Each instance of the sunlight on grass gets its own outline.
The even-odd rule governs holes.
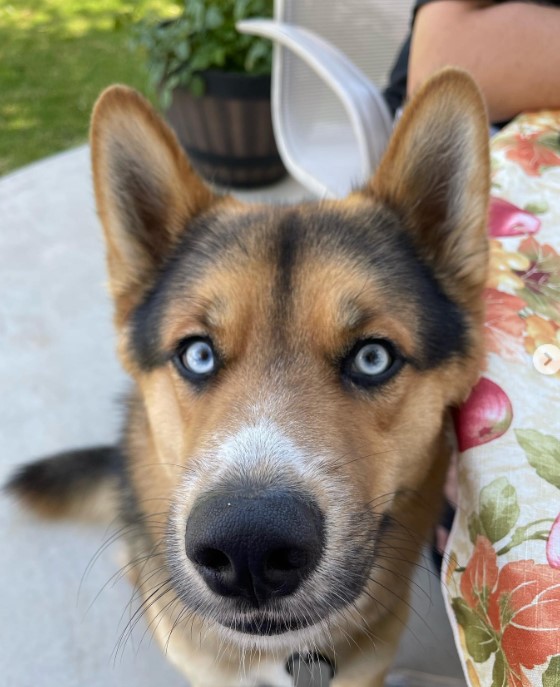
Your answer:
[[[16,3],[0,3],[0,175],[27,163],[86,141],[91,108],[98,94],[105,86],[116,82],[125,83],[145,91],[147,81],[141,56],[128,50],[129,30],[115,28],[125,19],[133,22],[148,14],[164,17],[171,16],[178,11],[178,2],[174,0],[20,0]]]

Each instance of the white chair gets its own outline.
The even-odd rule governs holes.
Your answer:
[[[314,193],[328,197],[343,197],[354,187],[365,181],[379,162],[392,128],[392,117],[380,90],[384,86],[391,66],[406,36],[410,23],[412,0],[345,0],[339,3],[332,0],[275,0],[275,20],[254,19],[238,22],[239,31],[271,38],[275,43],[273,64],[272,93],[273,123],[278,146],[285,165],[294,177]]]

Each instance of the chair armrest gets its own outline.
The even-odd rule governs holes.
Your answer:
[[[392,129],[392,118],[386,102],[378,89],[354,63],[342,52],[321,37],[304,28],[272,20],[255,19],[240,21],[236,25],[240,32],[265,37],[290,50],[304,61],[332,90],[341,101],[349,117],[359,145],[361,167],[365,179],[377,167],[385,148]]]

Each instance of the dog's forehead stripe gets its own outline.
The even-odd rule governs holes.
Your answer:
[[[168,361],[170,352],[162,349],[160,332],[171,303],[182,302],[186,308],[197,283],[214,271],[234,266],[251,270],[258,263],[267,264],[271,274],[272,296],[270,315],[282,331],[290,333],[290,308],[298,305],[293,299],[294,279],[313,280],[313,262],[334,260],[336,264],[348,263],[351,269],[370,279],[393,304],[403,304],[416,315],[414,324],[417,342],[415,359],[420,369],[432,369],[455,355],[464,353],[468,346],[468,329],[463,312],[444,293],[431,271],[419,258],[407,233],[389,210],[372,206],[368,213],[336,211],[315,206],[298,208],[259,210],[230,218],[209,214],[193,222],[145,299],[132,316],[131,342],[138,365],[146,372]],[[378,309],[383,303],[371,303],[372,309]]]
[[[292,276],[297,262],[298,254],[298,250],[302,240],[302,228],[295,215],[289,213],[279,224],[276,243],[271,246],[275,254],[271,257],[276,258],[278,275],[278,285],[282,296],[289,296],[292,285]]]

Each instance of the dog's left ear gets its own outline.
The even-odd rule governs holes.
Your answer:
[[[486,280],[488,253],[486,233],[490,178],[489,169],[488,122],[482,97],[472,78],[466,72],[449,68],[438,73],[425,84],[404,111],[380,165],[366,190],[392,208],[409,231],[417,251],[429,266],[449,296],[459,304],[469,307],[480,301],[480,294]]]
[[[188,226],[189,220],[209,208],[217,198],[192,169],[175,136],[147,101],[135,91],[123,86],[113,86],[103,92],[94,108],[90,133],[93,175],[97,208],[105,233],[111,290],[116,304],[117,321],[122,321],[143,292],[151,277],[161,265]]]

